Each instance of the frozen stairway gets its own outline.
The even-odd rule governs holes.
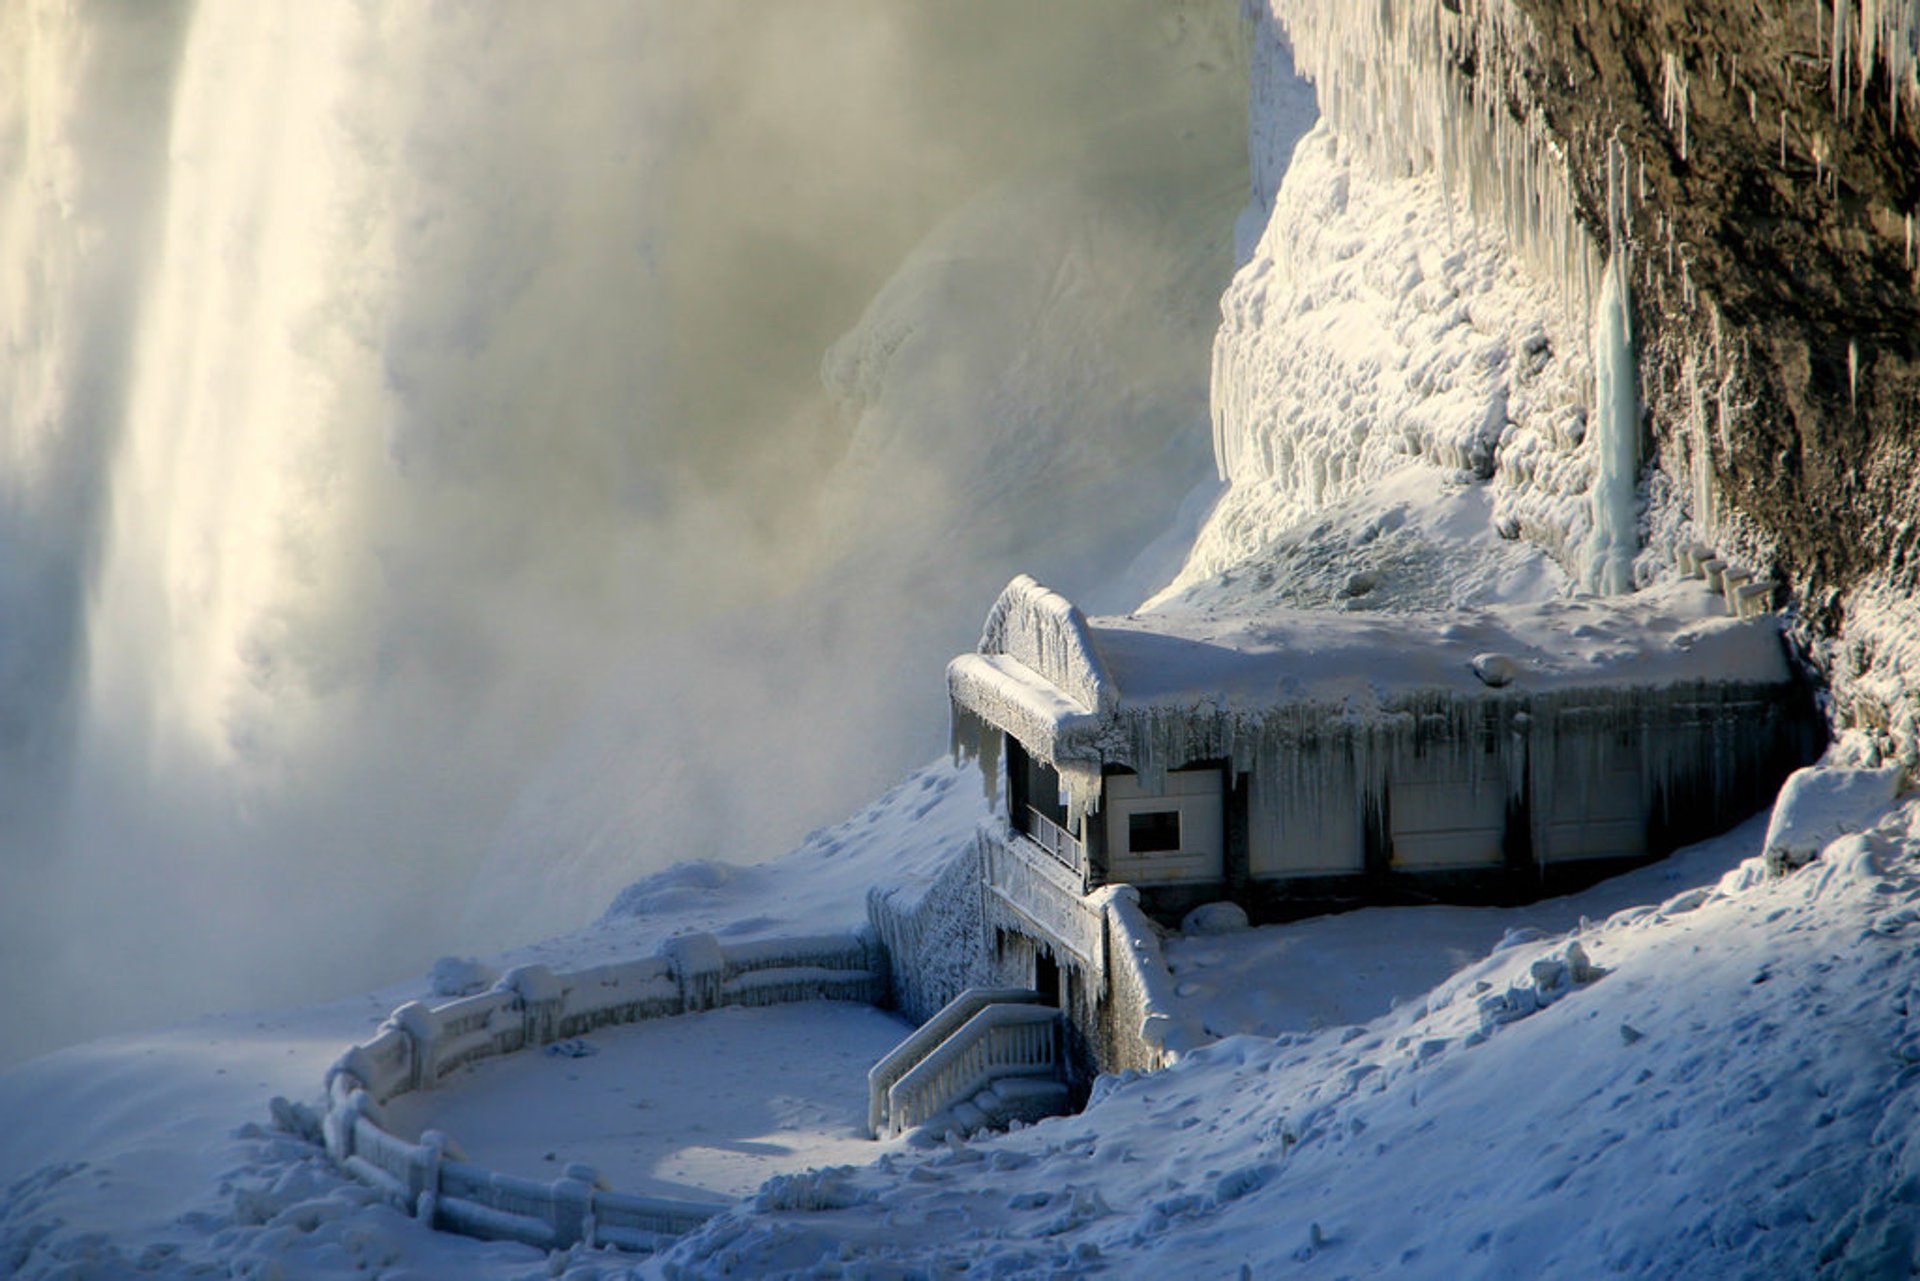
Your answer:
[[[938,1143],[951,1133],[967,1136],[983,1130],[1002,1130],[1016,1122],[1030,1123],[1044,1118],[1063,1114],[1071,1109],[1068,1086],[1062,1081],[1035,1076],[1003,1077],[969,1099],[956,1104],[915,1127],[908,1136],[908,1141],[919,1147]]]
[[[869,1132],[875,1137],[897,1137],[915,1130],[935,1139],[955,1130],[963,1134],[1062,1112],[1067,1108],[1061,1015],[1028,989],[973,989],[963,992],[869,1071]]]

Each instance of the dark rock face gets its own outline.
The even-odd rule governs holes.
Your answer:
[[[1635,300],[1644,389],[1656,459],[1667,469],[1705,442],[1727,538],[1770,567],[1817,629],[1830,634],[1842,626],[1841,594],[1877,571],[1899,591],[1920,588],[1920,238],[1920,213],[1920,103],[1904,99],[1892,119],[1888,75],[1880,67],[1861,85],[1848,68],[1836,107],[1830,4],[1780,0],[1514,0],[1537,27],[1537,47],[1521,51],[1530,103],[1512,102],[1514,111],[1536,111],[1565,146],[1587,225],[1605,242],[1608,141],[1617,137],[1630,161]],[[1669,92],[1685,83],[1684,115]]]

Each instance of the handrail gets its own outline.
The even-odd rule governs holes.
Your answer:
[[[887,1120],[887,1095],[892,1086],[983,1009],[996,1004],[1014,1005],[1039,1003],[1041,993],[1030,989],[974,987],[964,990],[873,1066],[868,1073],[869,1095],[868,1130],[870,1137],[879,1138]]]
[[[996,1080],[1012,1076],[1050,1075],[1058,1071],[1058,1033],[1061,1011],[1049,1006],[997,1004],[983,1009],[888,1089],[887,1130],[892,1138],[973,1096]]]
[[[1074,872],[1084,874],[1087,869],[1084,845],[1082,841],[1038,808],[1028,805],[1029,829],[1026,835],[1056,860]]]

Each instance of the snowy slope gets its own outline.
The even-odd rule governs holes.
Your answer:
[[[1592,476],[1592,446],[1584,446],[1589,374],[1584,333],[1570,324],[1559,292],[1517,266],[1498,228],[1479,226],[1451,204],[1437,174],[1383,178],[1364,155],[1322,123],[1300,141],[1254,253],[1227,291],[1214,357],[1213,408],[1216,460],[1227,485],[1180,575],[1154,602],[1241,600],[1273,590],[1322,604],[1354,574],[1369,573],[1394,583],[1408,604],[1472,604],[1504,592],[1560,590],[1565,579],[1540,551],[1571,565],[1592,535],[1585,503]],[[1374,495],[1389,483],[1401,504],[1425,494],[1435,515],[1382,526],[1341,514],[1357,507],[1373,518]],[[1462,507],[1478,528],[1459,529]]]
[[[651,1262],[600,1256],[559,1260],[580,1275],[935,1275],[963,1264],[981,1275],[1277,1275],[1750,1277],[1815,1275],[1826,1258],[1876,1277],[1912,1258],[1920,1069],[1920,801],[1911,800],[1829,846],[1820,862],[1780,880],[1762,874],[1759,821],[1666,863],[1568,899],[1502,913],[1365,911],[1294,927],[1173,940],[1169,959],[1215,1026],[1249,1018],[1260,1034],[1232,1036],[1156,1076],[1104,1082],[1085,1114],[947,1150],[773,1179],[746,1205]],[[539,1252],[430,1233],[333,1173],[313,1144],[272,1128],[271,1095],[314,1101],[326,1063],[418,985],[306,1010],[217,1020],[65,1050],[0,1077],[0,1271],[19,1276],[362,1275],[510,1278],[550,1275]],[[981,813],[969,775],[941,765],[759,876],[696,864],[643,881],[597,929],[538,950],[550,962],[582,964],[697,922],[744,936],[838,902],[852,920],[855,885],[888,881],[895,850],[928,824],[954,838]],[[776,1072],[787,1038],[730,1031],[732,1053]],[[1534,998],[1575,942],[1604,974]],[[920,880],[942,856],[928,843],[905,873]],[[524,1127],[547,1104],[537,1096],[501,1122]],[[717,1102],[693,1080],[686,1120]],[[1197,989],[1231,970],[1261,977]],[[844,1143],[814,1159],[844,1160]]]
[[[357,1276],[365,1269],[392,1276],[518,1278],[547,1274],[539,1252],[430,1232],[339,1175],[313,1143],[274,1130],[269,1104],[275,1095],[317,1105],[327,1066],[403,1001],[430,998],[424,979],[329,1004],[267,1014],[229,1013],[168,1029],[97,1041],[39,1058],[0,1075],[0,1277],[42,1277]],[[842,824],[816,833],[785,858],[748,868],[704,861],[678,865],[630,886],[601,921],[586,930],[483,962],[496,970],[533,961],[567,969],[651,953],[672,935],[705,928],[734,941],[860,926],[865,920],[865,887],[878,883],[920,888],[967,843],[985,810],[976,772],[942,762],[920,771]],[[729,1048],[759,1072],[768,1095],[783,1089],[777,1066],[787,1047],[777,1017],[723,1038],[692,1035],[689,1050]],[[680,1126],[712,1121],[707,1137],[727,1137],[714,1117],[731,1105],[691,1072],[674,1083],[682,1098],[655,1099],[655,1111]],[[554,1134],[564,1138],[570,1099],[534,1095],[505,1120],[532,1131],[551,1115]],[[665,1159],[687,1161],[696,1174],[735,1179],[753,1163],[668,1144]],[[828,1118],[812,1130],[843,1154],[849,1143]],[[864,1121],[864,1081],[845,1081]],[[658,1096],[657,1077],[635,1082]]]
[[[952,1269],[987,1275],[1235,1276],[1560,1277],[1599,1275],[1674,1277],[1905,1276],[1920,1260],[1914,1197],[1920,1162],[1920,1012],[1920,803],[1909,802],[1863,834],[1837,841],[1820,865],[1780,881],[1764,877],[1753,823],[1690,857],[1703,864],[1741,860],[1722,877],[1554,935],[1495,949],[1377,1018],[1313,1032],[1230,1038],[1155,1076],[1106,1083],[1087,1112],[988,1142],[816,1177],[808,1206],[793,1194],[716,1222],[672,1251],[649,1275],[938,1275]],[[1534,1011],[1532,1001],[1576,943],[1600,972]],[[1368,930],[1384,912],[1321,922],[1317,940],[1337,950],[1341,933]]]

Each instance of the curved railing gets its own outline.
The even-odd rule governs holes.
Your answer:
[[[398,1008],[369,1040],[351,1047],[328,1071],[323,1136],[328,1152],[343,1170],[434,1227],[550,1249],[581,1243],[643,1250],[692,1229],[725,1208],[722,1204],[630,1195],[609,1189],[591,1166],[568,1165],[559,1179],[544,1183],[507,1175],[467,1162],[454,1141],[434,1130],[412,1143],[385,1129],[380,1106],[401,1093],[433,1088],[450,1074],[474,1062],[572,1038],[601,1027],[727,1006],[758,1006],[819,999],[880,1003],[888,996],[885,953],[870,933],[723,944],[708,934],[671,939],[656,957],[559,974],[539,965],[511,970],[492,990],[433,1007],[414,1001]]]

